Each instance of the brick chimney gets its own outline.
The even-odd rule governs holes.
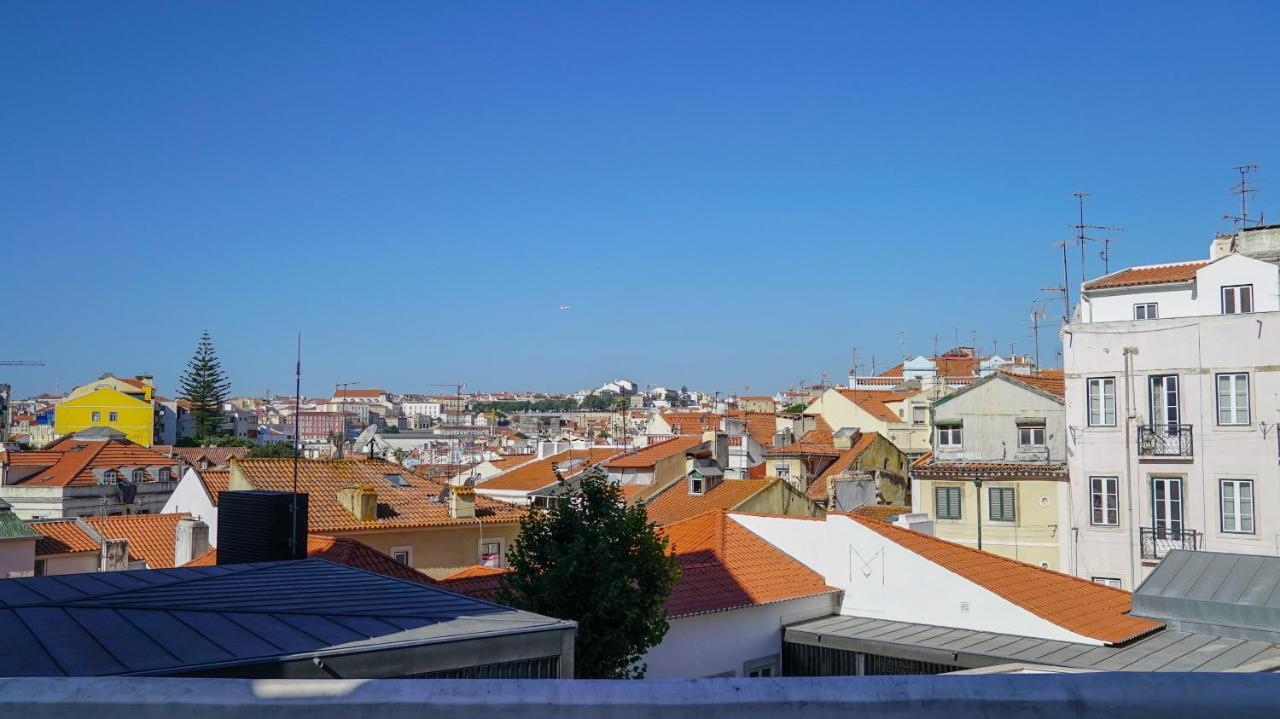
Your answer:
[[[339,491],[338,496],[339,501],[358,521],[367,522],[377,520],[377,493],[372,487],[366,486],[345,488]]]
[[[449,509],[450,517],[456,519],[476,519],[475,498],[475,489],[467,486],[450,486],[449,491]]]

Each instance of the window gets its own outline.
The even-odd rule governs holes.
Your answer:
[[[1045,444],[1045,426],[1019,426],[1019,446],[1024,447],[1043,447]]]
[[[1177,435],[1180,418],[1178,375],[1155,375],[1150,377],[1150,408],[1151,426],[1166,427],[1170,435]]]
[[[961,488],[956,486],[942,486],[934,488],[935,514],[936,519],[961,520]]]
[[[989,487],[989,518],[993,521],[1013,522],[1016,518],[1015,501],[1015,491],[1013,487]]]
[[[702,477],[690,475],[689,478],[689,495],[702,495],[704,492],[704,480]]]
[[[1240,285],[1236,286],[1223,286],[1221,292],[1222,314],[1234,314],[1251,313],[1253,310],[1251,285]]]
[[[1095,576],[1091,578],[1093,582],[1099,584],[1110,587],[1120,589],[1121,587],[1121,578]]]
[[[771,656],[751,661],[745,662],[743,666],[743,677],[764,678],[778,676],[778,659],[777,655]]]
[[[1152,499],[1153,505],[1152,512],[1153,526],[1162,537],[1165,531],[1172,532],[1175,536],[1183,530],[1183,503],[1182,480],[1178,477],[1152,477]]]
[[[108,470],[104,472],[103,477],[104,482],[108,484],[118,484],[119,474],[116,470]]]
[[[118,421],[118,412],[114,411],[110,411],[108,415],[108,421],[113,423]]]
[[[101,411],[92,411],[91,414],[91,422],[96,423],[101,421]]]
[[[165,482],[170,481],[171,475],[169,468],[162,468],[158,470],[158,481]]]
[[[1249,375],[1245,373],[1216,374],[1218,418],[1218,425],[1248,425],[1250,421],[1249,394]]]
[[[36,576],[45,576],[47,572],[46,565],[46,560],[42,559],[35,560],[33,575]]]
[[[135,483],[145,482],[145,471],[142,469],[134,469],[131,474],[131,481]]]
[[[927,415],[928,407],[924,405],[912,405],[912,424],[916,426],[921,426],[927,424]]]
[[[775,465],[775,473],[777,477],[784,479],[790,479],[790,466],[786,463],[779,463]]]
[[[1115,378],[1111,377],[1089,378],[1087,382],[1088,426],[1116,426],[1116,407]]]
[[[501,540],[492,540],[490,541],[481,541],[480,546],[480,564],[487,567],[502,567],[502,544]]]
[[[1141,303],[1134,305],[1134,319],[1139,320],[1158,319],[1157,303]]]
[[[1221,531],[1229,533],[1239,533],[1250,534],[1254,533],[1253,482],[1249,480],[1220,480],[1220,492],[1222,512],[1221,517]]]
[[[392,547],[390,554],[393,560],[405,566],[412,566],[412,547]]]
[[[1118,477],[1099,476],[1090,478],[1090,490],[1091,524],[1097,526],[1118,526]]]
[[[937,443],[939,447],[960,447],[962,442],[962,426],[958,424],[942,426],[937,427]]]

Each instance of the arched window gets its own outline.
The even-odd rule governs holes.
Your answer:
[[[145,471],[141,468],[132,470],[132,482],[139,483],[145,481]]]

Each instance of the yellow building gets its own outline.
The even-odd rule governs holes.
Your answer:
[[[54,428],[59,437],[96,427],[105,427],[122,432],[131,442],[148,447],[153,444],[155,423],[154,392],[150,377],[123,379],[107,374],[95,381],[73,389],[55,408]]]

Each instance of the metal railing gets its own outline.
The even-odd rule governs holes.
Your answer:
[[[1148,457],[1193,457],[1193,426],[1184,424],[1161,424],[1159,425],[1139,425],[1138,431],[1137,445],[1139,456]]]
[[[1202,548],[1202,534],[1196,530],[1144,527],[1140,527],[1141,558],[1146,559],[1161,559],[1170,551],[1175,549],[1198,550]]]

